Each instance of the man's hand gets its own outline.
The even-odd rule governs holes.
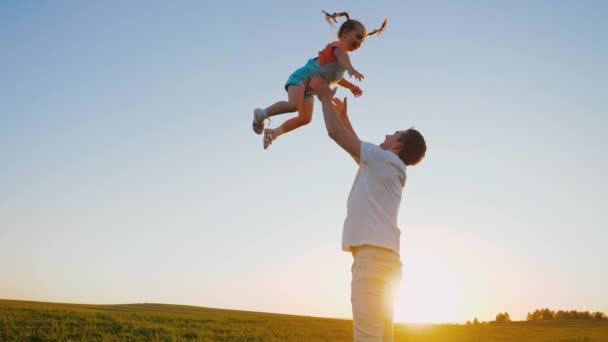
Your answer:
[[[356,97],[358,97],[362,95],[362,89],[355,85],[351,85],[353,86],[349,88],[352,94]]]
[[[309,81],[309,86],[316,94],[320,101],[324,101],[331,100],[334,96],[338,88],[331,89],[325,80],[323,80],[320,76],[316,76]]]
[[[343,101],[338,98],[339,97],[335,97],[332,99],[334,108],[339,117],[343,117],[346,115],[347,111],[347,99],[345,96]]]

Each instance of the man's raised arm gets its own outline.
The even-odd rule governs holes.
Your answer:
[[[346,96],[343,101],[338,98],[334,96],[333,101],[334,108],[344,127],[358,138],[358,137],[351,124],[348,115],[347,110],[348,104]],[[358,165],[360,161],[359,158],[355,157],[351,156]]]
[[[334,89],[330,89],[327,83],[321,78],[317,76],[311,80],[309,84],[312,89],[315,90],[320,101],[321,101],[325,124],[328,134],[336,143],[352,156],[357,162],[360,157],[361,142],[352,129],[353,128],[347,129],[338,116],[333,104],[332,100],[336,90]]]

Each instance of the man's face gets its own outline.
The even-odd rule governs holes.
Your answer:
[[[402,134],[406,132],[407,131],[397,131],[392,134],[388,135],[385,136],[385,138],[384,142],[380,144],[380,147],[385,150],[392,150],[396,148],[400,148],[401,143],[398,142],[398,140],[401,135]]]

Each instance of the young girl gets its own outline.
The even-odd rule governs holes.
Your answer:
[[[386,18],[380,28],[368,33],[363,24],[359,21],[350,19],[346,12],[335,13],[331,14],[324,12],[328,22],[334,21],[338,18],[343,16],[348,19],[340,26],[338,33],[338,40],[329,44],[319,52],[317,57],[310,59],[305,66],[295,71],[288,79],[285,86],[288,96],[288,101],[280,101],[264,109],[256,108],[253,115],[253,129],[256,134],[264,134],[263,144],[265,149],[279,136],[309,123],[312,117],[314,92],[308,87],[308,83],[314,76],[319,75],[329,84],[337,84],[350,90],[355,97],[362,96],[362,89],[343,78],[345,72],[359,81],[365,77],[351,65],[348,52],[357,50],[362,44],[367,36],[382,33],[385,29],[388,20]],[[294,112],[298,110],[298,116],[288,120],[275,129],[268,128],[264,130],[264,120],[275,115]]]

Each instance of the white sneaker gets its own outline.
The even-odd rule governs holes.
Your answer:
[[[259,108],[255,108],[257,109],[254,109],[252,126],[253,130],[257,135],[262,134],[262,133],[264,129],[264,122],[267,118],[270,122],[270,118],[263,116],[261,113],[261,109]]]

